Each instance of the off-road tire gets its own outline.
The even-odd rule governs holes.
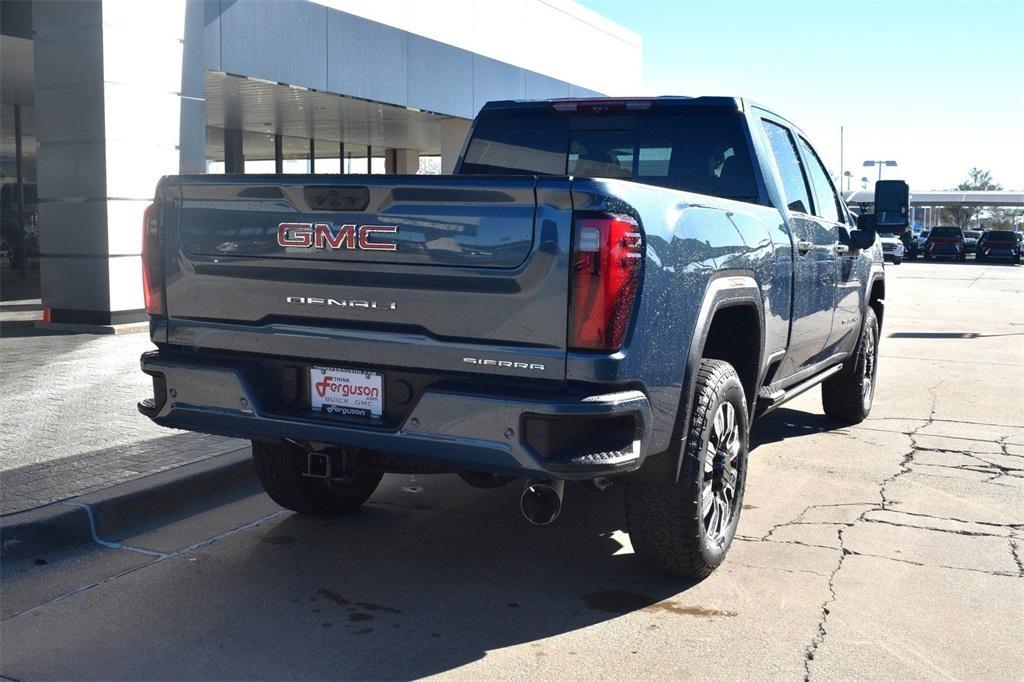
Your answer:
[[[874,392],[877,380],[879,327],[875,311],[869,306],[866,311],[860,337],[853,355],[845,362],[841,371],[822,382],[822,403],[825,414],[834,420],[850,424],[860,423],[869,415],[873,402]]]
[[[679,479],[675,483],[657,484],[629,480],[624,493],[628,529],[634,550],[641,559],[656,569],[673,575],[702,580],[722,563],[734,537],[741,510],[747,463],[749,420],[743,386],[734,368],[725,361],[704,359],[698,371],[687,440],[683,448]],[[720,538],[714,541],[707,538],[703,508],[705,457],[715,418],[721,404],[727,400],[734,409],[739,441],[739,452],[732,515]]]
[[[368,499],[384,476],[381,472],[360,472],[343,481],[330,481],[304,476],[307,454],[303,448],[286,442],[264,441],[252,441],[252,447],[256,472],[265,492],[280,506],[300,513],[317,516],[337,516],[353,512]]]

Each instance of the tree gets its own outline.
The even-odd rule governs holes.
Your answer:
[[[1000,230],[1014,230],[1023,213],[1021,209],[1011,208],[991,208],[986,211],[986,215],[978,220],[984,219],[984,224],[987,229]]]
[[[984,170],[975,167],[969,170],[967,180],[959,184],[956,189],[962,191],[988,191],[1001,190],[1003,186],[994,182],[990,171]],[[946,224],[955,225],[962,228],[966,228],[970,222],[982,211],[984,207],[962,206],[955,206],[942,209],[942,219]]]

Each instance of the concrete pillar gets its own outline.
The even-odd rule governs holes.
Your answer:
[[[242,174],[245,172],[244,167],[244,148],[243,146],[244,134],[241,129],[233,128],[223,128],[223,135],[225,174]]]
[[[191,60],[187,75],[183,70],[187,2],[181,0],[141,4],[130,0],[33,2],[35,88],[42,296],[54,322],[112,324],[144,319],[141,276],[141,224],[144,208],[151,202],[159,177],[205,164],[205,108],[201,99],[201,61]],[[182,145],[182,129],[195,131]]]
[[[453,170],[469,130],[471,121],[457,118],[450,118],[441,120],[441,162],[442,174],[450,174]]]
[[[394,159],[394,174],[416,174],[419,169],[419,151],[412,149],[393,149]]]

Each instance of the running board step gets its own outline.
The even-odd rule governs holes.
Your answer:
[[[756,411],[759,416],[766,414],[803,393],[842,370],[843,365],[840,363],[829,368],[820,373],[809,378],[785,390],[764,386],[758,393]]]
[[[770,386],[764,386],[758,391],[757,401],[759,406],[764,405],[769,406],[779,402],[785,397],[785,391],[780,388],[774,387]]]

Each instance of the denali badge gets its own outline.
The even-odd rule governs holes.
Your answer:
[[[340,300],[332,298],[314,297],[288,296],[285,302],[289,304],[332,307],[332,306],[352,308],[359,308],[387,310],[397,310],[397,306],[396,302],[380,302],[373,300],[354,300],[346,299]]]
[[[472,358],[473,357],[464,357],[463,362],[469,364],[500,367],[543,371],[546,367],[542,364],[500,360]]]
[[[280,223],[278,227],[277,242],[280,247],[382,251],[397,251],[397,244],[392,242],[370,241],[373,234],[398,234],[398,226],[363,225],[358,227],[352,224],[337,226],[327,223]]]

